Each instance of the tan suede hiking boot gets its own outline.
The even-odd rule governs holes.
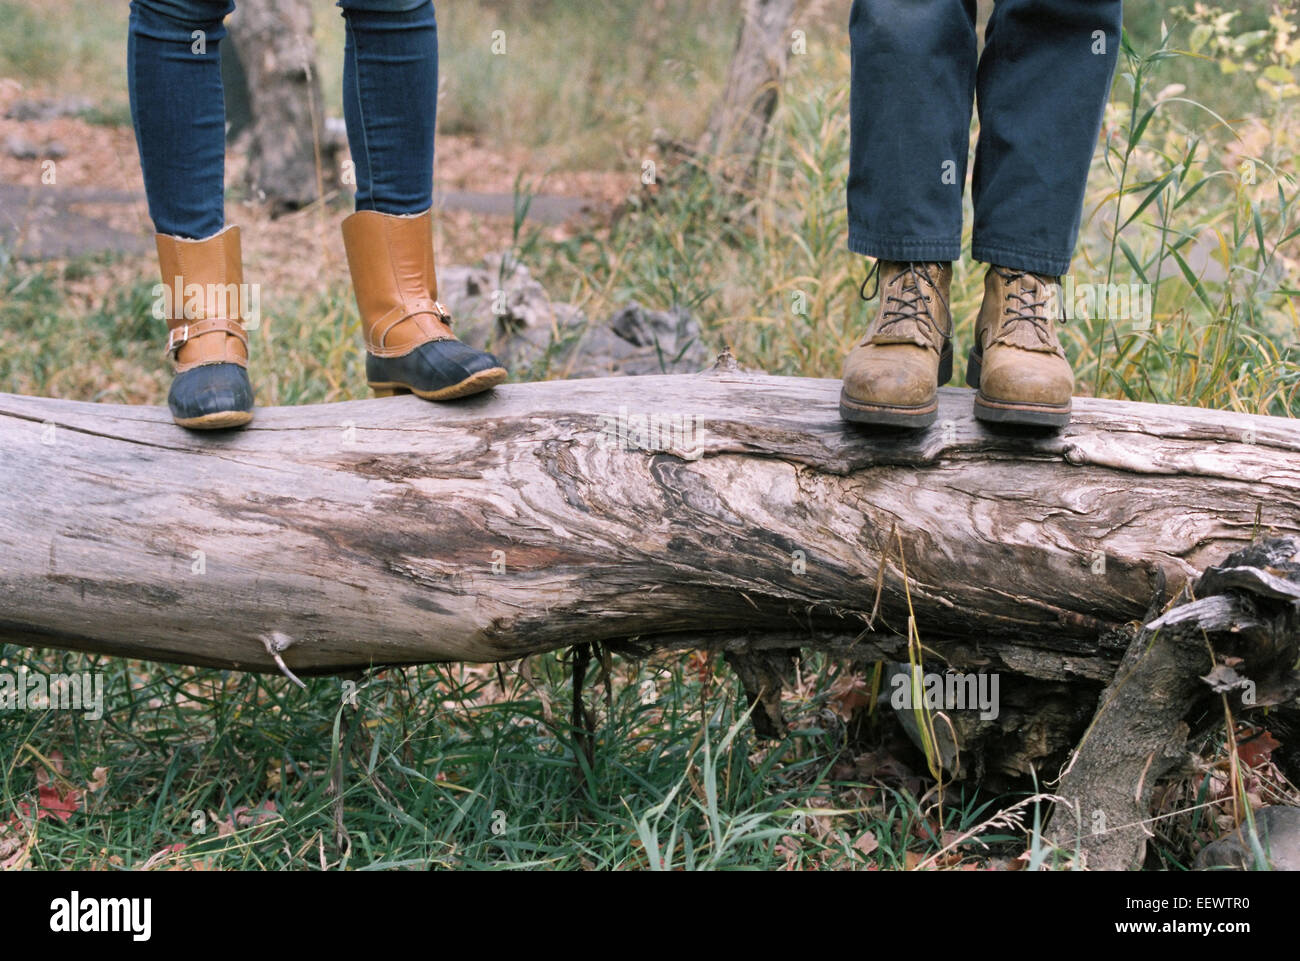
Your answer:
[[[1053,278],[991,265],[985,277],[985,292],[976,327],[975,343],[968,359],[967,384],[978,389],[974,403],[974,415],[984,422],[1018,425],[1060,428],[1069,423],[1074,382],[1072,370],[1061,346],[1055,324],[1060,309]]]
[[[952,377],[952,328],[949,300],[952,272],[951,263],[877,261],[871,272],[876,275],[881,296],[879,312],[862,340],[850,353],[845,362],[840,403],[841,417],[850,422],[897,427],[923,428],[936,421],[938,406],[937,388]]]

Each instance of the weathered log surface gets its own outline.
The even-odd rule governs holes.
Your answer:
[[[1300,535],[1300,421],[1141,404],[1078,399],[1074,423],[1059,437],[993,434],[972,420],[970,391],[945,389],[938,424],[917,436],[861,434],[838,420],[837,381],[774,377],[720,369],[708,373],[509,385],[456,405],[432,405],[410,397],[259,411],[249,430],[196,436],[174,427],[162,408],[101,405],[0,394],[0,641],[251,670],[277,670],[261,637],[277,631],[291,641],[282,658],[295,673],[324,673],[377,664],[511,659],[584,641],[623,642],[635,650],[713,644],[735,651],[819,646],[864,657],[897,657],[908,611],[897,545],[905,551],[908,591],[922,641],[950,663],[1055,680],[1109,682],[1125,648],[1106,636],[1260,533]],[[621,414],[633,433],[638,415],[689,415],[702,422],[701,437],[671,437],[651,451],[610,442]]]

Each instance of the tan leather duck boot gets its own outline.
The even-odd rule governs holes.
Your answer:
[[[158,233],[156,241],[163,283],[167,290],[168,357],[172,359],[176,373],[167,400],[175,423],[185,428],[203,430],[239,427],[252,421],[253,393],[247,372],[248,340],[243,324],[247,317],[248,304],[244,292],[239,227],[229,226],[211,237],[199,241]]]
[[[1060,428],[1069,423],[1074,382],[1072,370],[1061,346],[1056,326],[1060,300],[1055,295],[1054,278],[991,265],[985,277],[985,291],[968,364],[967,383],[978,390],[974,402],[975,417],[991,423]]]
[[[345,219],[342,229],[349,266],[363,326],[367,355],[366,366],[368,383],[378,397],[410,392],[429,400],[448,400],[482,392],[506,380],[507,371],[493,355],[473,348],[457,340],[450,327],[450,314],[437,299],[431,211],[405,217],[373,211],[358,211]]]
[[[873,268],[881,295],[878,313],[861,342],[850,353],[845,363],[840,404],[841,415],[846,421],[885,426],[920,428],[932,425],[938,414],[938,386],[948,383],[952,373],[952,329],[949,300],[952,271],[950,263],[877,261]]]

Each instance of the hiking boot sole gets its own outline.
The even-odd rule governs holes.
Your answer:
[[[979,389],[983,355],[973,348],[968,357],[966,383],[977,390],[973,407],[974,416],[982,422],[1001,425],[1054,428],[1059,429],[1067,426],[1071,418],[1072,404],[1048,405],[999,400],[986,397]]]
[[[980,421],[993,424],[1051,428],[1058,429],[1063,428],[1069,424],[1071,417],[1071,405],[1059,406],[1019,404],[990,400],[977,392],[974,402],[974,415]]]
[[[887,405],[860,401],[851,397],[842,389],[838,408],[843,419],[852,423],[915,429],[921,429],[932,425],[937,418],[938,404],[937,394],[922,405],[910,406]],[[953,369],[953,353],[950,341],[946,342],[940,354],[939,368],[937,374],[937,386],[944,386],[951,380]]]
[[[915,407],[901,407],[862,403],[846,395],[842,389],[839,404],[841,418],[851,423],[918,429],[924,428],[933,424],[937,418],[938,403],[936,398],[926,404]]]

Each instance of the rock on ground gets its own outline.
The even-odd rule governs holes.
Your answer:
[[[505,255],[496,255],[479,267],[451,266],[439,271],[439,298],[451,311],[457,336],[472,345],[493,350],[520,379],[698,372],[710,364],[713,354],[703,340],[698,321],[684,308],[656,312],[632,300],[604,321],[591,321],[577,306],[553,302],[526,267]]]
[[[1254,812],[1256,831],[1260,844],[1274,870],[1292,871],[1300,870],[1300,807],[1274,805],[1263,807]],[[1195,869],[1246,870],[1255,867],[1256,859],[1247,828],[1244,823],[1229,837],[1209,844],[1199,852],[1194,863]]]

